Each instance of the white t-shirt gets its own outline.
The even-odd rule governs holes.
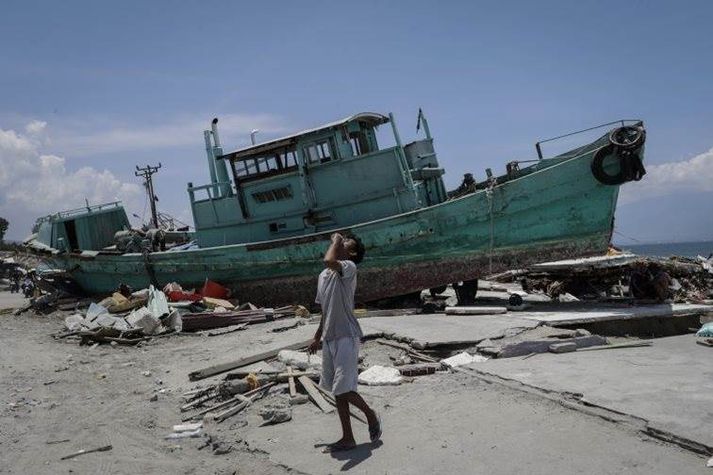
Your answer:
[[[344,337],[351,337],[362,338],[363,334],[359,324],[353,313],[354,305],[354,297],[357,281],[356,265],[350,260],[338,261],[342,269],[341,275],[329,268],[325,268],[319,275],[317,293],[315,302],[321,305],[323,318],[323,340],[334,340]]]

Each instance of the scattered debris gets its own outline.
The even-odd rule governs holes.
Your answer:
[[[173,439],[192,438],[200,436],[202,430],[203,429],[200,428],[190,431],[174,432],[167,435],[163,438],[168,440]]]
[[[317,369],[321,370],[321,359],[313,358],[306,352],[296,351],[287,349],[285,350],[281,350],[277,355],[278,360],[286,365],[302,370],[313,369]]]
[[[272,425],[286,422],[292,419],[292,412],[290,407],[281,405],[267,405],[259,411],[259,415],[263,418],[264,424],[262,425]]]
[[[710,270],[712,265],[711,260],[700,256],[695,259],[681,257],[657,258],[617,253],[612,255],[597,257],[559,261],[534,265],[527,269],[510,271],[486,278],[500,282],[520,282],[525,292],[541,292],[560,301],[571,301],[573,297],[579,300],[619,300],[626,299],[663,301],[669,299],[679,303],[687,302],[700,303],[713,297],[713,274]]]
[[[74,458],[83,455],[91,453],[108,451],[112,449],[112,445],[104,446],[92,449],[85,450],[83,449],[76,452],[72,454],[61,457],[61,460],[66,460]]]
[[[472,355],[466,352],[463,352],[458,354],[442,360],[441,363],[451,368],[470,364],[483,362],[489,359],[480,355]]]
[[[417,376],[428,375],[433,374],[438,371],[442,368],[442,363],[420,363],[418,364],[409,364],[403,365],[398,367],[398,371],[404,376],[412,377],[413,376]]]
[[[213,376],[254,363],[265,360],[269,358],[274,358],[278,354],[280,350],[287,349],[295,350],[307,347],[312,341],[311,339],[283,347],[247,357],[234,361],[213,366],[200,370],[195,371],[189,374],[189,380],[194,381],[199,380]]]
[[[371,385],[400,385],[403,381],[403,377],[399,369],[392,367],[387,367],[376,365],[370,367],[358,375],[358,381],[360,384]]]
[[[445,314],[458,315],[485,315],[502,314],[507,313],[508,309],[505,307],[497,307],[475,306],[466,306],[462,307],[445,307]]]

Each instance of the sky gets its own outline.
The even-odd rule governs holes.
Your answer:
[[[616,218],[614,241],[624,243],[713,240],[713,2],[707,1],[561,1],[435,2],[431,1],[169,2],[23,1],[5,0],[0,9],[0,214],[10,221],[8,239],[25,239],[36,216],[93,203],[122,200],[130,213],[147,218],[146,200],[134,166],[161,163],[155,183],[160,209],[192,224],[185,184],[209,181],[202,132],[216,116],[225,150],[246,146],[253,128],[261,141],[364,111],[394,112],[404,142],[414,139],[418,107],[426,112],[448,188],[456,187],[466,171],[482,179],[486,168],[502,171],[509,160],[535,158],[535,141],[618,119],[642,118],[647,126],[646,178],[622,187]],[[545,154],[565,151],[545,146]]]

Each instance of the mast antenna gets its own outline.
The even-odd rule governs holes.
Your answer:
[[[159,162],[158,166],[153,166],[147,165],[141,168],[137,165],[136,167],[135,176],[144,178],[145,182],[144,183],[149,199],[151,208],[152,222],[154,228],[158,230],[159,225],[156,207],[156,203],[157,199],[154,192],[152,176],[162,167],[161,163]]]

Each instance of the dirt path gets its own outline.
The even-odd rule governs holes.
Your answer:
[[[357,473],[629,473],[636,474],[705,473],[705,459],[678,448],[660,443],[627,428],[565,408],[553,402],[483,382],[468,376],[446,374],[424,377],[402,386],[365,388],[363,392],[382,415],[386,429],[382,445],[361,444],[357,450],[337,457],[322,454],[313,445],[334,440],[339,436],[336,416],[323,414],[311,404],[295,406],[292,421],[280,425],[260,427],[256,407],[219,425],[207,425],[205,433],[233,450],[223,455],[214,455],[209,448],[199,449],[206,439],[163,440],[173,424],[180,423],[180,394],[195,385],[187,381],[189,371],[305,338],[314,330],[308,325],[282,333],[269,332],[270,326],[284,323],[256,325],[245,331],[211,338],[189,336],[162,338],[138,348],[102,346],[93,349],[49,337],[61,327],[61,316],[0,315],[0,473],[36,474],[77,473],[250,473],[332,473],[347,470]],[[60,461],[65,454],[111,444],[113,450]],[[354,426],[360,443],[366,440],[364,426]]]

